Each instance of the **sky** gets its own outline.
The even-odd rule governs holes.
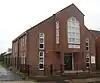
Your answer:
[[[0,0],[0,53],[7,51],[7,49],[12,47],[12,40],[16,38],[19,35],[26,30],[42,21],[51,16],[60,10],[64,8],[73,3],[80,9],[85,16],[84,19],[85,25],[86,25],[88,29],[100,30],[100,0]]]

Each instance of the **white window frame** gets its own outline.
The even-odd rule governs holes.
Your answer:
[[[60,43],[59,38],[60,32],[59,34],[60,29],[59,26],[59,21],[56,21],[56,44],[59,44]]]
[[[68,34],[67,32],[68,36],[68,48],[80,48],[80,26],[79,21],[74,17],[70,17],[67,22],[67,26]],[[76,39],[79,40],[79,41],[76,41]],[[78,37],[77,35],[78,33]],[[70,42],[69,40],[70,38]],[[73,41],[73,39],[74,39],[74,40]],[[72,44],[72,45],[71,46],[71,44]]]
[[[39,51],[39,70],[44,70],[44,56],[44,51]],[[43,62],[42,63],[40,62],[40,58],[43,58]],[[40,68],[40,64],[42,64],[43,64],[43,68]],[[40,52],[42,52],[43,54],[43,56],[40,56]]]
[[[88,63],[89,65],[89,67],[85,66],[87,67],[85,68],[90,68],[90,54],[88,53],[86,53],[86,60],[88,57],[89,61],[87,62],[85,59],[86,65]]]
[[[85,42],[85,50],[87,51],[89,51],[89,43],[89,38],[86,38]],[[86,46],[86,43],[88,43],[88,46]],[[88,50],[86,50],[87,47],[88,49]]]
[[[44,33],[40,33],[39,34],[39,48],[40,50],[44,50],[44,49],[45,37]],[[40,42],[40,38],[43,38],[43,43]],[[40,44],[43,44],[43,48],[40,48]],[[42,36],[40,35],[42,34]]]

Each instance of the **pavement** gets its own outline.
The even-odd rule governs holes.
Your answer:
[[[14,74],[10,71],[6,69],[0,65],[0,83],[36,83],[38,82],[30,81],[26,81],[22,80],[20,76]]]
[[[100,78],[88,78],[86,79],[72,79],[72,83],[100,83]]]
[[[34,80],[28,81],[26,81],[22,80],[20,76],[14,74],[10,71],[6,69],[0,65],[0,83],[91,83],[95,82],[96,83],[95,81],[99,81],[98,83],[100,82],[100,78],[100,77],[96,78],[92,78],[80,79],[64,80],[51,81],[47,82],[35,82]]]
[[[18,81],[16,80],[22,80],[21,77],[16,75],[12,73],[11,72],[0,65],[0,81],[5,81],[6,79],[6,81],[10,80],[11,81],[16,81],[14,80]]]

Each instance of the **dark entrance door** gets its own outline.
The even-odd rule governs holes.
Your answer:
[[[67,70],[72,70],[72,53],[67,53],[69,54],[64,54],[64,69]]]

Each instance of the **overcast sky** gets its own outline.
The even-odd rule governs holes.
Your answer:
[[[6,48],[12,47],[12,40],[18,36],[19,35],[26,30],[42,21],[55,13],[60,10],[64,8],[73,3],[85,14],[85,24],[89,29],[93,29],[100,30],[100,0],[0,0],[0,53],[5,51],[8,49]]]

